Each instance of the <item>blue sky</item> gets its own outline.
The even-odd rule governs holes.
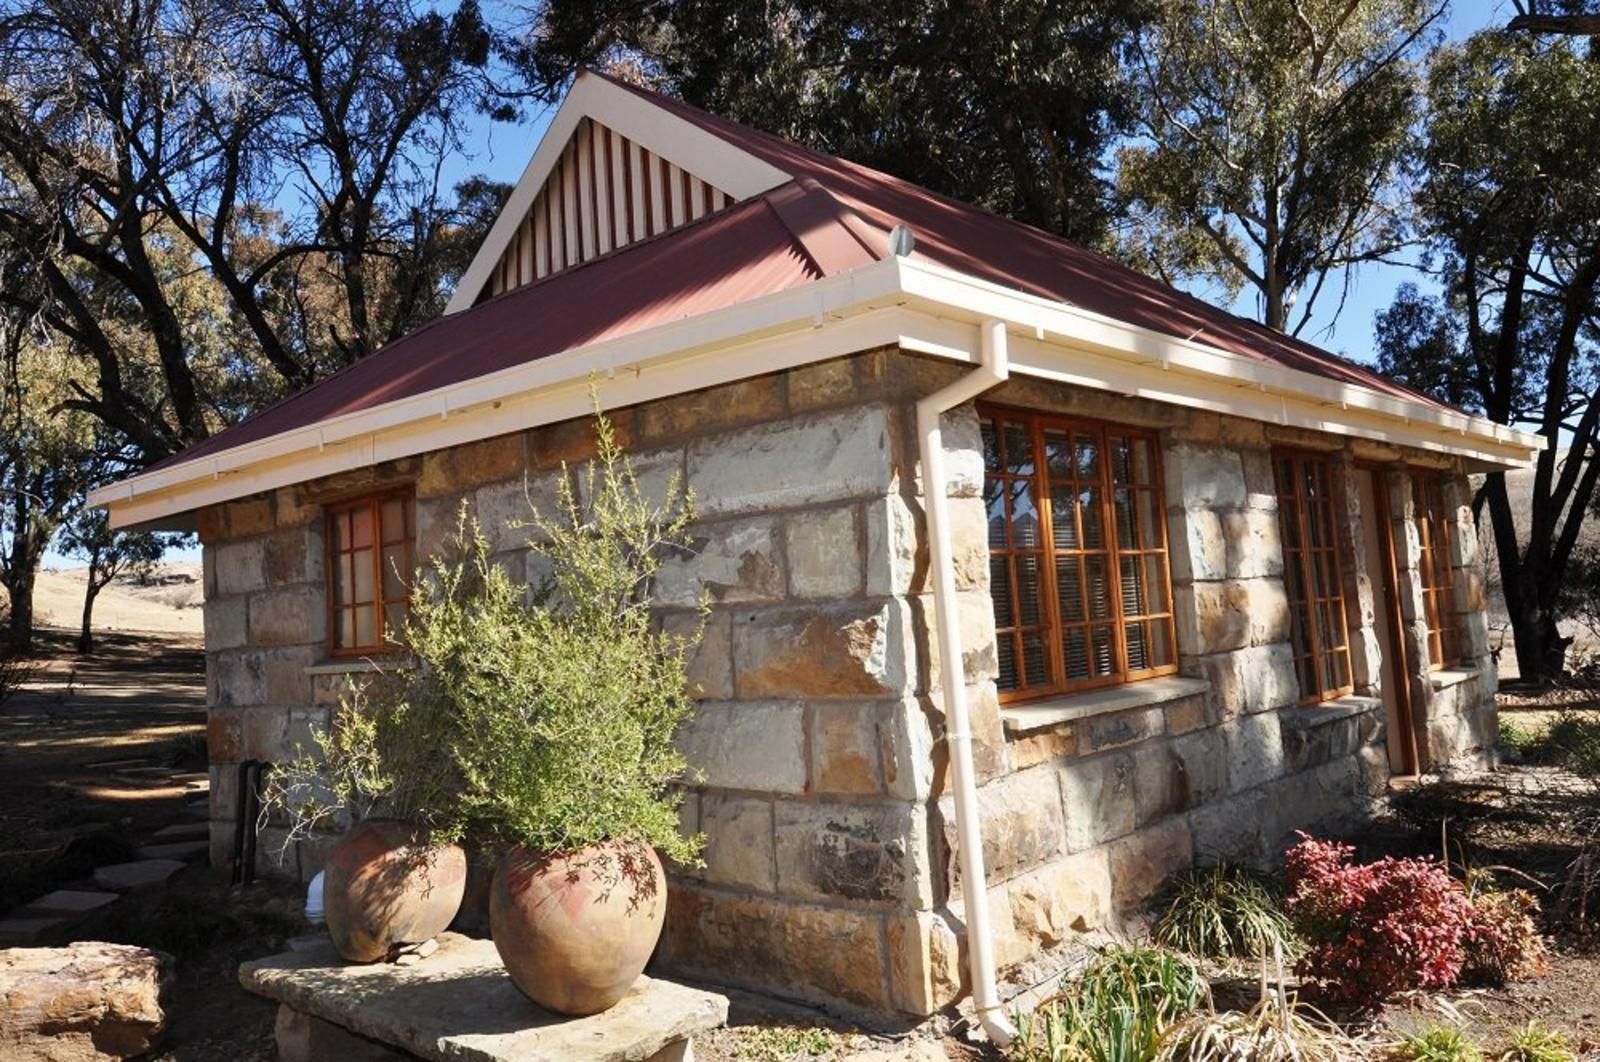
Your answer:
[[[1388,306],[1398,285],[1410,281],[1428,289],[1426,278],[1404,266],[1376,264],[1359,267],[1351,278],[1348,297],[1340,310],[1336,280],[1330,280],[1327,291],[1320,298],[1317,312],[1301,336],[1316,344],[1359,361],[1372,361],[1373,315]],[[477,115],[465,131],[463,150],[446,159],[440,173],[445,188],[476,173],[510,184],[518,179],[551,118],[553,109],[527,115],[525,122],[515,125],[494,122]],[[1505,24],[1515,12],[1510,0],[1456,0],[1447,16],[1446,36],[1459,40],[1489,26]],[[1243,295],[1232,308],[1238,314],[1255,317],[1256,309],[1252,299]],[[198,559],[198,548],[170,552],[173,561],[192,561]],[[75,563],[52,552],[45,561],[50,567]]]

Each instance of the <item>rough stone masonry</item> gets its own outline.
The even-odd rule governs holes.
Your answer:
[[[612,416],[648,490],[677,477],[696,492],[695,550],[662,571],[655,602],[667,627],[691,625],[702,590],[712,606],[692,672],[699,709],[680,741],[703,778],[687,792],[683,828],[706,833],[705,867],[676,872],[658,967],[793,997],[921,1017],[963,994],[963,940],[939,680],[913,403],[962,370],[886,348],[619,411]],[[1458,525],[1452,559],[1465,661],[1447,684],[1421,669],[1407,676],[1433,766],[1487,753],[1495,730],[1481,575],[1461,470],[1432,456],[1062,385],[1014,380],[986,399],[1149,427],[1160,430],[1181,675],[1066,704],[1053,714],[1000,709],[978,418],[970,404],[948,414],[945,434],[964,672],[973,709],[993,918],[1002,968],[1020,982],[1042,973],[1079,934],[1118,928],[1172,873],[1198,858],[1271,859],[1291,830],[1359,819],[1389,780],[1370,575],[1361,556],[1359,499],[1350,490],[1340,528],[1354,559],[1344,574],[1357,694],[1331,705],[1298,707],[1270,449],[1283,444],[1329,452],[1340,470],[1375,462],[1396,523],[1402,611],[1413,651],[1426,644],[1408,468],[1448,472]],[[414,486],[419,554],[439,548],[462,500],[478,515],[503,565],[537,579],[522,533],[507,526],[591,454],[591,425],[574,421],[421,455],[203,510],[214,863],[231,859],[239,760],[282,760],[325,724],[343,686],[366,665],[328,660],[322,503],[382,487]],[[274,873],[314,874],[327,840],[302,843]],[[281,838],[269,827],[258,850],[266,860]]]

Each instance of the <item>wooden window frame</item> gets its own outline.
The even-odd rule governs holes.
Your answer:
[[[1040,622],[1035,625],[1020,625],[1017,564],[1006,563],[1013,622],[1009,627],[996,623],[996,639],[1011,637],[1022,687],[998,691],[1001,704],[1014,704],[1137,682],[1178,673],[1180,665],[1170,564],[1170,546],[1166,515],[1162,451],[1158,431],[1136,426],[981,402],[977,413],[984,422],[997,419],[1025,425],[1032,452],[1032,474],[1015,477],[1004,472],[1004,442],[997,438],[1003,469],[996,475],[985,469],[985,489],[992,478],[1031,480],[1039,517],[1039,543],[1036,549],[1018,549],[1009,544],[1010,509],[1007,505],[1008,546],[989,548],[990,560],[1028,554],[1039,557]],[[1046,430],[1092,435],[1100,449],[1099,506],[1104,549],[1086,549],[1080,523],[1077,548],[1063,549],[1055,545],[1049,474],[1044,442]],[[1141,440],[1149,445],[1150,479],[1148,487],[1130,484],[1136,492],[1132,511],[1134,548],[1121,547],[1117,534],[1113,457],[1109,440],[1114,437]],[[1107,614],[1096,621],[1089,599],[1089,580],[1082,579],[1083,621],[1063,624],[1057,587],[1057,557],[1105,556]],[[1092,628],[1108,625],[1112,628],[1110,673],[1085,679],[1067,679],[1063,633],[1068,625],[1084,631],[1086,652],[1093,655]],[[1149,556],[1159,557],[1160,587],[1166,610],[1129,616],[1124,610],[1121,574],[1122,559],[1132,557],[1141,568]],[[1134,670],[1129,666],[1127,628],[1128,622],[1147,624],[1154,639],[1156,624],[1163,624],[1172,662]],[[1036,631],[1046,648],[1047,680],[1041,685],[1027,685],[1023,637]],[[1137,497],[1139,489],[1152,491],[1155,545],[1140,547],[1142,524]]]
[[[387,613],[394,606],[409,608],[410,598],[408,582],[415,566],[415,502],[413,489],[405,487],[352,497],[325,504],[324,518],[327,618],[327,645],[329,656],[338,659],[361,658],[393,652],[397,647],[387,639]],[[340,560],[345,555],[361,552],[361,548],[340,549],[337,525],[340,517],[365,510],[369,513],[372,526],[372,553],[373,601],[342,603],[338,600],[336,578]],[[375,641],[371,644],[344,646],[338,645],[340,613],[351,613],[353,631],[356,627],[354,616],[365,607],[373,610]],[[402,596],[387,596],[382,559],[386,548],[402,545],[405,549],[406,563],[399,575],[408,591]],[[386,540],[382,513],[387,502],[401,500],[404,526],[400,538]]]
[[[1324,703],[1354,692],[1354,669],[1343,573],[1349,559],[1338,523],[1339,471],[1327,453],[1274,447],[1271,453],[1275,492],[1279,508],[1280,534],[1285,572],[1285,588],[1291,615],[1291,645],[1297,682],[1301,687],[1300,705]],[[1313,464],[1324,466],[1326,477],[1326,546],[1313,548],[1308,497],[1304,490],[1306,468]],[[1323,647],[1323,607],[1327,604],[1340,621],[1341,644],[1331,649]],[[1346,684],[1324,688],[1325,658],[1330,654],[1343,655]],[[1328,554],[1332,563],[1331,596],[1317,594],[1316,558]],[[1303,685],[1301,663],[1309,658],[1317,688],[1308,692]],[[1303,631],[1307,645],[1300,645],[1294,635],[1301,627],[1295,619],[1299,607],[1304,607],[1308,628]],[[1290,494],[1279,477],[1281,463],[1287,460],[1292,465]],[[1296,523],[1293,536],[1286,524],[1286,502],[1293,502]],[[1297,600],[1292,590],[1291,565],[1306,596]]]
[[[1414,521],[1418,532],[1420,549],[1418,566],[1422,593],[1424,620],[1427,630],[1428,671],[1438,671],[1460,664],[1460,641],[1455,620],[1454,600],[1453,543],[1443,495],[1443,477],[1439,474],[1410,472]]]

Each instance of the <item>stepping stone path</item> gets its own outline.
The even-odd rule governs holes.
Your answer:
[[[69,929],[95,911],[115,902],[119,897],[114,893],[80,890],[58,890],[38,899],[11,913],[9,917],[0,921],[0,947],[29,946],[45,935]]]
[[[159,888],[187,865],[184,861],[167,858],[154,858],[99,867],[94,874],[95,882],[103,888],[119,892],[139,892]]]
[[[210,842],[198,840],[151,844],[138,847],[135,853],[141,860],[170,859],[180,860],[188,862],[208,853]]]
[[[185,822],[168,825],[152,834],[152,840],[159,843],[167,843],[190,840],[208,841],[210,830],[208,822]]]

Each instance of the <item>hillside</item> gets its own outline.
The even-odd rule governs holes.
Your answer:
[[[140,585],[130,578],[122,578],[102,590],[95,603],[94,627],[103,631],[141,631],[198,636],[202,633],[203,582],[199,563],[163,565],[149,585]],[[87,570],[80,568],[41,570],[35,592],[36,623],[41,626],[76,629],[81,622]]]

